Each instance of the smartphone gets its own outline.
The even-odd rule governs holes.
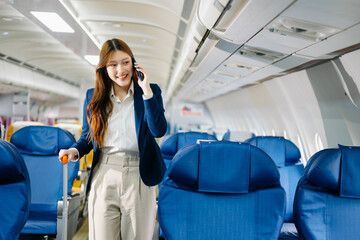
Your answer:
[[[135,67],[134,63],[136,63],[135,57],[134,59],[132,56],[132,58],[134,69],[135,70],[137,71],[141,82],[142,80],[143,82],[144,77],[143,73],[137,70]]]

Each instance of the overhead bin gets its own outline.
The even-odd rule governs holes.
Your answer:
[[[203,46],[212,41],[213,47],[201,48],[192,66],[196,70],[187,80],[187,86],[179,91],[179,96],[192,101],[199,102],[215,97],[238,88],[255,84],[286,74],[337,56],[360,46],[360,2],[356,0],[343,1],[331,0],[324,0],[310,1],[306,0],[290,1],[282,1],[231,1],[211,31]],[[217,72],[221,72],[224,76],[228,75],[237,76],[231,80],[225,77],[217,79]],[[211,87],[203,87],[204,83],[208,84],[211,83]]]
[[[356,45],[360,45],[360,23],[354,26],[347,29],[342,32],[328,38],[316,44],[310,46],[298,52],[299,55],[303,55],[315,58],[332,58],[336,56],[340,55],[346,52],[346,48]],[[360,15],[360,9],[359,12]]]
[[[197,10],[197,16],[201,23],[208,29],[212,29],[219,18],[222,14],[224,10],[229,2],[229,0],[216,0],[212,1],[204,0],[200,0],[198,9]]]
[[[243,45],[247,41],[263,28],[263,26],[267,24],[294,1],[292,0],[276,0],[270,2],[265,0],[247,1],[249,0],[239,1],[207,1],[201,0],[196,13],[199,23],[206,27],[208,30],[197,50],[189,69],[190,73],[184,72],[178,76],[183,84],[186,82],[186,88],[180,88],[174,85],[172,88],[177,89],[180,96],[188,93],[193,87],[210,74]],[[244,62],[242,66],[252,69],[257,69],[259,66],[250,66]],[[170,90],[167,96],[173,96]],[[182,80],[185,75],[186,79]]]
[[[279,14],[294,2],[294,0],[275,0],[271,1],[265,0],[239,0],[237,1],[231,1],[231,2],[223,16],[212,29],[212,33],[223,39],[242,45],[246,42]]]
[[[331,58],[336,56],[334,54],[328,55],[328,54],[350,46],[359,42],[360,33],[359,28],[355,26],[360,23],[360,2],[357,0],[342,1],[332,0],[319,0],[315,1],[299,0],[282,13],[246,44],[253,47],[260,47],[287,54],[297,53],[308,57],[319,58]]]

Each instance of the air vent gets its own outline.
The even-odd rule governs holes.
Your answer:
[[[233,79],[238,79],[239,77],[240,76],[236,75],[230,73],[219,71],[215,71],[214,74],[219,75],[217,76]]]
[[[281,53],[275,52],[268,50],[253,47],[247,46],[243,46],[239,51],[240,55],[257,59],[261,61],[261,60],[265,61],[264,60],[271,62],[273,62],[285,57],[285,55]]]
[[[225,86],[229,84],[229,82],[218,80],[210,78],[207,78],[203,81],[207,84],[210,84],[215,87],[221,87]]]
[[[229,63],[225,63],[224,66],[228,68],[236,69],[245,71],[252,72],[258,69],[258,67],[251,66],[244,63],[239,63],[231,62]]]
[[[323,40],[329,36],[334,34],[339,31],[339,29],[305,21],[296,19],[286,18],[279,18],[275,23],[268,28],[269,31],[281,35],[302,38],[306,40],[310,40],[315,42]]]
[[[21,22],[23,19],[23,17],[17,16],[5,16],[1,17],[1,20],[7,22]],[[13,4],[12,2],[11,4]]]

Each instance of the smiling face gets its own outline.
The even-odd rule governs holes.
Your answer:
[[[106,65],[106,68],[108,75],[112,81],[122,88],[126,88],[126,89],[130,86],[133,73],[133,64],[131,60],[131,57],[125,52],[123,51],[117,50],[112,53],[112,54],[109,58],[109,59]]]

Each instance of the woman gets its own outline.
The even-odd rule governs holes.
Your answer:
[[[133,53],[126,43],[118,39],[111,39],[104,43],[100,52],[100,59],[96,71],[96,78],[95,89],[88,89],[84,105],[84,112],[82,134],[80,138],[70,149],[59,151],[59,160],[66,154],[69,160],[76,161],[93,149],[94,157],[87,187],[89,215],[89,239],[96,240],[112,239],[133,240],[137,239],[144,240],[152,238],[156,216],[156,195],[154,186],[161,182],[166,168],[158,146],[154,138],[164,136],[167,127],[160,89],[156,84],[150,84],[148,74],[141,64],[135,63]],[[138,70],[143,74],[143,80],[139,80]]]

